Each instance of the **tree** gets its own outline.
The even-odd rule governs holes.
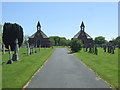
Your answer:
[[[16,24],[6,23],[5,23],[3,27],[3,38],[2,36],[3,43],[4,43],[6,48],[8,49],[9,48],[9,44],[12,51],[14,51],[15,47],[15,40],[18,39],[18,43],[19,47],[22,45],[23,39],[23,28],[19,25],[15,23]]]
[[[52,45],[53,43],[54,45],[55,46],[59,46],[60,38],[59,36],[52,36],[50,37],[49,37]],[[53,40],[54,40],[54,41],[53,42]]]
[[[59,45],[62,46],[67,46],[67,41],[65,37],[61,37],[60,40]]]
[[[55,36],[55,38],[54,36],[55,46],[59,46],[60,38],[61,37]]]
[[[2,34],[2,25],[0,23],[0,44],[2,44],[2,38],[1,40]]]
[[[101,36],[95,37],[95,41],[94,39],[95,44],[101,45],[105,43],[106,42],[105,37]]]
[[[28,40],[29,36],[27,35],[25,35],[24,38],[23,42],[23,46],[27,46],[28,42]]]
[[[71,39],[70,41],[69,38],[66,42],[66,46],[70,46]]]
[[[81,50],[82,46],[82,44],[80,40],[76,39],[72,39],[70,43],[70,47],[72,51],[73,52],[77,52]]]
[[[48,37],[50,38],[51,45],[54,46],[70,46],[70,40],[68,38],[68,41],[65,37],[53,36]]]
[[[120,36],[116,37],[118,38],[112,40],[114,44],[115,45],[119,47],[120,49]]]
[[[50,42],[53,47],[55,44],[54,38],[50,37]]]

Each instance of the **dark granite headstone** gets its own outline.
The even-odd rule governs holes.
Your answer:
[[[11,58],[11,52],[10,45],[8,51],[9,55],[9,59],[7,63],[8,64],[12,64],[13,62]]]

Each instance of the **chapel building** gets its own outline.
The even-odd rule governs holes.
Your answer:
[[[81,40],[85,48],[93,47],[94,43],[93,44],[93,40],[90,35],[88,35],[85,31],[85,26],[83,22],[82,21],[80,28],[81,30],[72,38],[76,38],[80,40]]]
[[[50,46],[50,41],[46,34],[41,30],[41,26],[39,21],[38,20],[37,27],[37,32],[36,32],[32,35],[30,36],[28,41],[29,45],[29,46],[38,47],[50,47],[51,45]]]

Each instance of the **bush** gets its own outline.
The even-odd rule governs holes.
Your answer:
[[[72,52],[77,52],[81,50],[82,46],[82,44],[80,40],[76,39],[72,39],[70,43],[70,47]]]

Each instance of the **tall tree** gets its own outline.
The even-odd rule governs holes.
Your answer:
[[[52,46],[55,46],[55,43],[54,38],[50,37],[50,42]]]
[[[70,44],[70,40],[67,40],[65,37],[53,36],[48,37],[50,38],[51,45],[54,46],[69,46]]]
[[[116,37],[118,38],[112,40],[115,46],[116,44],[120,49],[120,36]]]
[[[62,46],[67,46],[67,41],[65,37],[61,37],[60,40],[59,45]]]
[[[28,40],[29,36],[27,35],[24,36],[23,45],[27,46],[28,42]]]
[[[100,45],[104,44],[106,42],[105,37],[101,36],[95,37],[95,41],[94,39],[95,44],[99,44]]]
[[[0,23],[0,44],[2,44],[2,37],[1,39],[2,35],[2,25]]]
[[[9,44],[12,51],[15,49],[15,40],[18,39],[18,43],[19,47],[20,47],[23,41],[23,28],[19,25],[15,23],[16,24],[6,23],[5,23],[3,27],[3,38],[2,36],[3,43],[4,43],[6,48],[8,49],[9,48]]]
[[[57,46],[58,46],[60,41],[60,37],[58,36],[51,36],[50,38],[52,42],[51,42],[52,44],[54,39],[54,45]]]

